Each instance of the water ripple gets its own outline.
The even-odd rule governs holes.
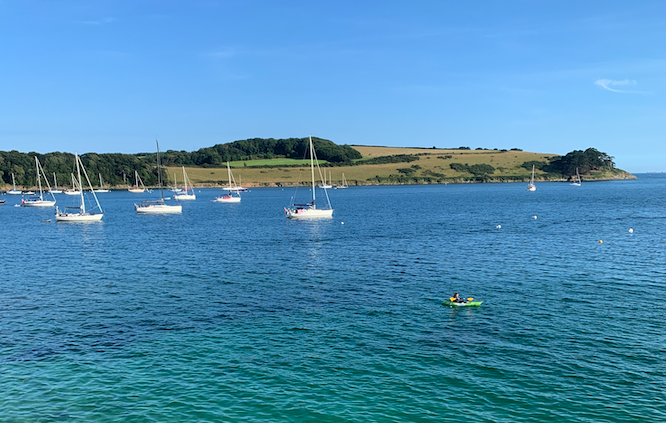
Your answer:
[[[665,387],[666,327],[663,318],[666,279],[664,233],[665,180],[653,180],[589,184],[577,191],[564,184],[545,184],[532,196],[515,184],[494,185],[354,188],[334,194],[335,218],[327,222],[290,222],[279,215],[287,199],[283,190],[257,189],[243,197],[241,207],[225,207],[206,201],[216,190],[201,190],[201,201],[185,204],[182,216],[137,216],[131,207],[135,197],[118,191],[101,199],[107,212],[103,225],[62,225],[38,223],[47,211],[2,207],[7,254],[0,280],[0,421],[373,421],[476,421],[485,422],[602,421],[666,421]],[[448,308],[440,302],[456,291],[485,301],[480,308]]]

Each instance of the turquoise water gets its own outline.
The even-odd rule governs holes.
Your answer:
[[[666,325],[663,313],[666,302],[666,177],[654,173],[633,181],[585,183],[580,188],[561,183],[539,183],[537,192],[527,193],[524,184],[359,187],[329,192],[336,213],[331,221],[296,222],[283,219],[293,189],[252,189],[239,204],[210,203],[217,190],[200,190],[196,202],[183,202],[182,216],[138,216],[131,205],[143,196],[119,191],[98,196],[107,214],[102,223],[85,225],[45,223],[52,211],[12,207],[21,200],[8,195],[0,210],[3,251],[0,270],[0,421],[160,421],[467,421],[508,422],[576,421],[589,422],[666,421]],[[440,304],[454,292],[484,301],[480,308],[451,309]],[[59,204],[71,200],[59,195]]]

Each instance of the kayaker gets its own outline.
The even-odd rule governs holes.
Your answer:
[[[454,293],[453,297],[451,297],[451,301],[459,303],[463,303],[465,302],[464,300],[460,298],[458,293]]]

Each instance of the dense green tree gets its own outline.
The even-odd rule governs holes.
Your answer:
[[[458,172],[468,172],[468,166],[467,164],[457,163],[452,163],[448,166],[450,166],[450,168]]]
[[[558,173],[564,175],[574,175],[577,167],[580,173],[585,174],[594,171],[606,169],[612,169],[616,166],[613,161],[613,157],[608,155],[593,148],[589,148],[584,151],[580,150],[575,150],[563,156],[551,159],[549,164],[542,169],[554,173]]]
[[[362,165],[371,164],[380,164],[410,162],[420,160],[419,156],[402,154],[400,155],[382,156],[358,162],[358,164],[364,164]]]
[[[494,173],[495,169],[494,167],[488,164],[476,164],[468,166],[468,171],[476,176],[483,176],[488,175]]]
[[[526,169],[531,171],[533,165],[536,169],[540,170],[544,170],[549,164],[548,162],[540,161],[532,160],[534,161],[527,161],[520,165],[520,167],[522,167]]]
[[[161,154],[161,161],[166,166],[183,166],[222,167],[228,161],[281,158],[302,158],[306,156],[309,143],[308,138],[272,139],[255,138],[224,144],[219,144],[192,152],[169,150]],[[98,183],[98,173],[108,185],[119,185],[127,183],[133,184],[135,170],[147,185],[157,185],[156,153],[127,154],[111,153],[87,153],[80,156],[93,185]],[[38,157],[43,166],[50,183],[53,184],[54,172],[60,186],[71,184],[71,175],[75,170],[74,155],[70,153],[54,152],[45,154],[23,153],[12,151],[0,151],[0,177],[3,182],[9,184],[13,173],[19,186],[33,186],[36,182],[34,155]],[[318,159],[336,164],[353,164],[352,160],[361,159],[361,153],[347,145],[338,145],[328,140],[312,137]]]
[[[495,168],[488,164],[477,164],[471,165],[459,163],[450,163],[450,168],[458,172],[466,172],[471,173],[476,176],[486,176],[495,172]]]

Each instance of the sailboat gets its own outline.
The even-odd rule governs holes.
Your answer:
[[[231,172],[229,162],[227,162],[229,185],[228,187],[222,189],[228,190],[228,194],[217,197],[212,202],[233,203],[238,203],[241,201],[240,192],[236,190],[235,181]],[[236,196],[233,195],[235,192]]]
[[[348,185],[344,175],[344,173],[342,173],[342,181],[341,185],[338,185],[333,188],[337,189],[347,189],[348,187]]]
[[[16,190],[15,178],[14,173],[12,173],[13,189],[14,190],[7,191],[7,194],[19,195],[22,194],[22,191],[18,190]]]
[[[176,193],[183,193],[183,190],[177,186],[177,177],[175,172],[174,175],[174,186],[171,188],[169,188],[169,191]]]
[[[325,171],[324,174],[323,183],[318,185],[320,188],[331,189],[333,188],[332,183],[331,171],[330,173],[329,171],[329,180],[327,184],[326,178]]]
[[[535,165],[533,165],[532,174],[530,182],[528,185],[527,190],[530,191],[536,191],[536,187],[534,183]]]
[[[582,181],[581,180],[578,170],[578,168],[576,168],[576,180],[575,178],[574,182],[570,183],[571,186],[581,186]]]
[[[135,209],[138,214],[163,214],[182,213],[182,205],[179,204],[175,205],[170,205],[165,203],[163,187],[162,185],[161,166],[159,152],[159,145],[156,139],[157,151],[157,162],[158,182],[162,199],[150,201],[144,201],[140,204],[135,204]]]
[[[32,197],[25,199],[20,202],[23,207],[50,207],[54,206],[56,202],[55,197],[51,193],[53,200],[44,200],[43,195],[41,180],[41,176],[44,175],[44,178],[50,191],[51,188],[45,175],[37,156],[35,156],[37,179],[39,190],[39,196]]]
[[[174,199],[179,200],[196,200],[196,196],[194,192],[193,187],[185,170],[184,165],[182,168],[183,172],[184,184],[184,190],[180,190],[173,195]],[[174,175],[174,181],[175,179],[175,173]]]
[[[144,186],[143,182],[139,176],[137,171],[135,169],[135,185],[127,190],[130,192],[135,193],[142,193],[146,191],[145,184]]]
[[[287,218],[292,219],[303,219],[332,218],[333,210],[330,203],[326,189],[324,187],[324,191],[328,204],[328,209],[316,209],[316,193],[315,176],[315,162],[322,180],[324,179],[316,157],[311,136],[310,135],[309,140],[310,153],[311,169],[312,202],[302,204],[294,204],[289,208],[284,208]]]
[[[76,188],[80,186],[80,185],[79,181],[76,181],[73,173],[71,173],[72,184],[72,188],[64,190],[63,193],[66,195],[80,195],[80,190]]]
[[[101,173],[99,173],[100,188],[96,190],[93,190],[97,193],[107,193],[111,191],[108,189],[104,189],[103,186],[103,181],[101,175]]]
[[[57,173],[53,172],[55,188],[51,190],[50,189],[50,193],[54,194],[58,193],[62,193],[62,190],[58,189],[57,182],[56,174]]]
[[[79,182],[78,186],[77,186],[80,197],[80,205],[75,207],[66,207],[62,212],[56,208],[55,218],[56,222],[88,222],[101,221],[104,214],[93,189],[90,180],[78,154],[75,151],[75,159],[78,177],[76,181],[82,181],[81,176],[81,169],[83,169],[83,173],[86,178],[88,185],[96,203],[99,213],[95,213],[90,211],[86,211],[86,206],[84,197],[82,184]]]
[[[242,192],[247,192],[248,190],[247,188],[243,187],[242,186],[242,179],[240,173],[239,176],[239,181],[238,185],[236,185],[229,191]]]

